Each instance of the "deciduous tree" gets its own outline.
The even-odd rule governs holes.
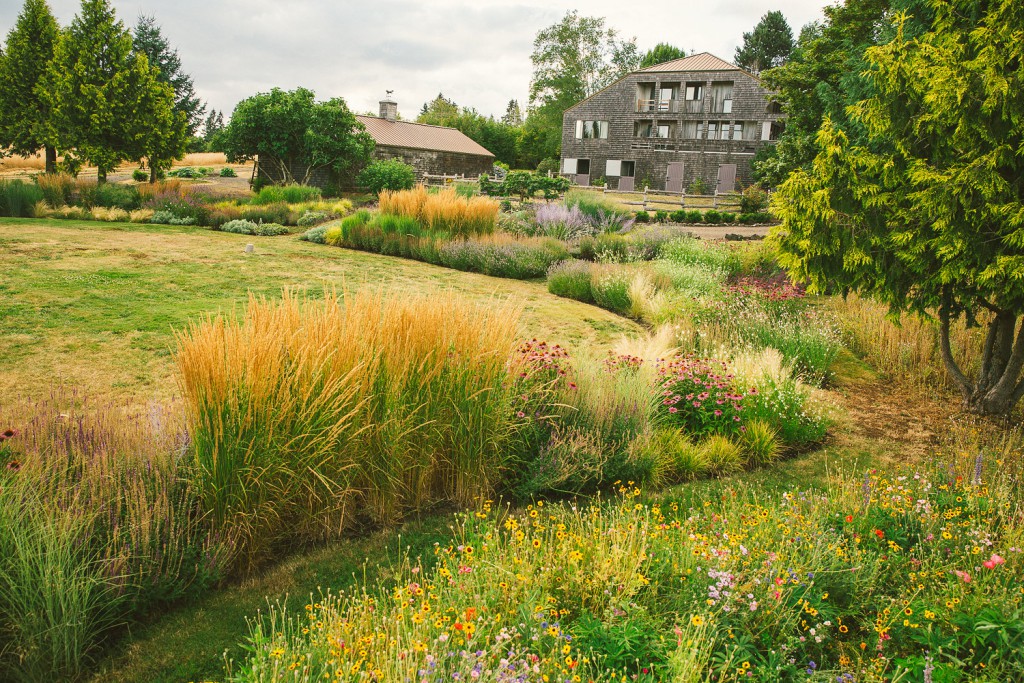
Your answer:
[[[41,148],[45,150],[45,167],[47,174],[56,171],[56,150],[53,137],[47,127],[50,111],[49,104],[39,95],[38,88],[52,60],[60,32],[58,25],[45,0],[26,0],[21,13],[7,37],[4,59],[0,60],[0,155],[6,147],[7,152],[24,156],[36,154]]]
[[[224,132],[224,148],[230,160],[243,161],[259,157],[261,171],[277,183],[298,182],[306,185],[317,169],[328,169],[340,175],[355,170],[367,162],[374,148],[374,141],[340,97],[318,103],[313,92],[303,87],[289,92],[275,88],[270,93],[261,93],[245,99],[237,105]],[[295,169],[301,169],[302,176],[295,177]]]
[[[659,43],[652,49],[647,51],[643,56],[639,66],[641,68],[645,68],[682,58],[687,56],[686,51],[668,43]]]
[[[913,39],[906,34],[908,15],[899,13],[894,40],[867,50],[868,77],[873,94],[852,108],[852,116],[864,129],[864,139],[857,144],[827,116],[816,138],[817,154],[809,170],[797,169],[780,188],[773,206],[784,222],[774,236],[789,270],[819,291],[828,287],[861,292],[887,303],[894,315],[909,311],[938,318],[941,356],[970,410],[984,414],[1007,415],[1024,395],[1024,149],[1024,40],[1024,8],[1018,0],[929,0],[936,17],[930,29]],[[957,320],[988,326],[979,368],[974,372],[958,366],[951,351],[950,326]]]

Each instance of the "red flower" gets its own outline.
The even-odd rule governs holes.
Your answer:
[[[884,538],[884,531],[883,531],[879,529],[875,529],[874,532],[875,534],[879,539]]]
[[[847,523],[851,523],[853,521],[853,517],[852,515],[848,515],[844,518]]]

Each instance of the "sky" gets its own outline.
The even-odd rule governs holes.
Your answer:
[[[628,2],[621,0],[588,0],[583,4],[569,0],[359,0],[111,0],[119,19],[132,26],[140,14],[152,15],[181,57],[184,69],[192,75],[200,97],[228,116],[240,99],[273,88],[310,87],[320,100],[342,96],[354,111],[376,113],[386,90],[393,90],[402,117],[414,119],[423,104],[441,92],[454,102],[500,118],[510,99],[517,99],[525,110],[530,79],[532,42],[538,31],[560,20],[568,10],[578,9],[582,15],[602,17],[625,38],[635,37],[641,52],[665,41],[689,51],[710,52],[730,62],[745,30],[750,31],[766,11],[782,10],[797,36],[802,25],[821,17],[824,0],[711,0],[707,2]],[[0,36],[5,38],[21,9],[21,0],[0,0]],[[68,26],[80,6],[78,0],[49,0],[60,25]]]

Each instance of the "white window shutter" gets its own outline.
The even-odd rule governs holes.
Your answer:
[[[621,176],[621,160],[606,160],[606,171],[605,173],[606,177],[614,177]]]
[[[583,135],[584,122],[581,119],[576,121],[575,135],[576,139],[582,139]]]
[[[770,140],[771,130],[771,125],[772,125],[770,121],[765,121],[762,123],[761,140],[764,141]]]
[[[564,158],[563,161],[563,165],[562,172],[566,174],[576,174],[577,170],[577,159],[573,158]]]

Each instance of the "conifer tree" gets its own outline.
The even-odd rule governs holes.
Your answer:
[[[6,148],[9,153],[26,156],[45,150],[46,172],[51,173],[56,170],[56,150],[48,130],[49,107],[37,91],[38,86],[50,65],[60,33],[58,25],[45,0],[27,0],[15,25],[8,35],[3,59],[0,63],[0,149]]]

